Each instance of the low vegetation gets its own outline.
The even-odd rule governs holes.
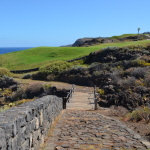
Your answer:
[[[8,69],[4,68],[0,68],[0,77],[5,76],[3,75],[10,76],[11,75],[10,71]]]
[[[16,84],[16,81],[11,77],[9,77],[5,75],[3,76],[1,76],[0,79],[0,88],[3,88],[1,89],[6,88],[10,86]]]
[[[114,38],[120,39],[118,38],[123,38],[131,36],[137,36],[137,34],[124,34],[122,35],[118,36],[114,36],[110,37],[113,39]]]
[[[150,108],[146,107],[141,108],[137,109],[130,113],[126,114],[123,118],[123,120],[128,121],[137,122],[142,121],[148,123],[150,122]]]
[[[1,113],[11,108],[12,107],[14,107],[22,104],[30,101],[33,101],[35,99],[22,99],[24,100],[20,100],[10,103],[4,103],[6,104],[1,107],[0,108],[0,113]]]

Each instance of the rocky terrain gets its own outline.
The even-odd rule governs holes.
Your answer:
[[[81,38],[76,40],[72,45],[72,47],[80,47],[91,46],[99,44],[108,43],[118,42],[133,41],[137,41],[146,39],[150,39],[150,37],[149,37],[144,34],[148,34],[150,32],[148,32],[138,35],[133,35],[121,36],[105,37],[89,38]]]

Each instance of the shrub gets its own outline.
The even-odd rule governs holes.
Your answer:
[[[75,75],[79,74],[80,76],[80,74],[85,75],[89,73],[88,70],[89,69],[83,66],[73,66],[73,67],[63,72],[63,73],[71,75],[74,74]]]
[[[7,105],[2,106],[4,107],[0,107],[0,113],[1,113],[9,109],[10,107]]]
[[[150,56],[144,55],[143,57],[142,55],[140,59],[148,63],[150,63]]]
[[[56,77],[57,76],[51,74],[49,75],[45,78],[49,81],[54,81]]]
[[[105,93],[106,92],[102,89],[100,89],[96,91],[101,95],[104,95]]]
[[[52,87],[52,85],[48,83],[45,83],[43,86],[44,89],[48,89]]]
[[[35,80],[45,80],[47,76],[47,75],[40,72],[36,72],[38,73],[32,75],[32,79]]]
[[[93,74],[96,78],[97,77],[103,72],[99,71],[94,71]]]
[[[114,72],[110,73],[109,77],[111,80],[112,84],[118,84],[118,82],[120,79],[121,74],[119,70],[115,70],[117,71],[112,71]]]
[[[146,61],[138,59],[137,59],[133,61],[132,60],[132,65],[135,67],[141,67],[150,66],[150,63],[147,63]]]
[[[147,75],[144,80],[144,84],[148,87],[150,87],[150,75]]]
[[[59,62],[54,62],[49,64],[45,64],[47,65],[41,67],[39,71],[39,73],[43,74],[44,76],[48,76],[50,74],[58,75],[58,74],[67,69],[71,67],[71,63],[70,63],[63,61],[57,61]]]
[[[121,106],[116,106],[112,105],[110,108],[110,110],[108,112],[110,116],[117,116],[122,117],[129,113],[129,112],[125,107]]]
[[[21,78],[24,79],[30,79],[31,78],[33,74],[29,73],[27,74],[26,74]]]
[[[150,44],[147,44],[146,47],[147,50],[150,50]]]
[[[146,69],[145,68],[137,67],[139,68],[134,68],[134,71],[133,69],[132,75],[137,78],[144,78],[144,77],[146,73]]]
[[[116,47],[111,46],[104,48],[99,51],[101,53],[107,53],[119,50],[119,47]]]
[[[92,71],[99,71],[103,69],[102,64],[95,62],[96,63],[92,63],[89,67],[89,70]]]
[[[125,77],[130,76],[131,76],[134,69],[134,67],[131,67],[127,69],[124,71],[124,76],[127,76]]]
[[[131,67],[143,67],[150,66],[150,63],[146,62],[148,60],[144,61],[146,60],[137,59],[135,60],[129,60],[123,61],[124,70],[125,69],[127,69]]]
[[[23,88],[19,88],[15,93],[14,91],[11,97],[11,101],[10,99],[11,102],[17,101],[22,99],[24,95],[24,89]]]
[[[14,79],[12,77],[4,76],[2,77],[0,77],[0,88],[9,87],[10,85],[17,84],[16,80],[15,82]]]
[[[149,122],[150,120],[150,109],[147,107],[143,107],[145,108],[138,109],[134,111],[133,112],[128,114],[124,116],[124,120],[126,118],[128,119],[126,120],[133,121],[137,122],[142,120],[146,122]]]
[[[125,60],[124,59],[123,64],[124,69],[127,69],[133,66],[133,64],[131,60]]]
[[[144,84],[142,80],[140,79],[141,80],[136,80],[135,82],[135,86],[144,86]]]
[[[11,74],[9,70],[5,68],[0,68],[0,77],[5,76],[3,75],[10,76],[10,74]]]
[[[131,87],[132,86],[136,85],[135,84],[136,79],[133,77],[129,77],[126,79],[120,79],[118,82],[118,83],[121,87],[126,89]]]
[[[9,89],[5,89],[2,93],[3,96],[6,97],[10,96],[12,93],[13,92]]]
[[[28,86],[25,92],[28,98],[32,98],[31,99],[35,97],[38,97],[44,90],[42,83],[32,83],[32,84]]]
[[[112,66],[108,63],[102,63],[104,64],[98,63],[92,63],[88,68],[90,72],[91,73],[95,71],[107,71],[105,70],[109,71],[110,70]]]
[[[148,94],[149,93],[149,89],[144,86],[139,86],[135,87],[135,92],[142,95],[142,97],[147,93]]]

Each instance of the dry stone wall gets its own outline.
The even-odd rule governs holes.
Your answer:
[[[60,113],[62,109],[62,99],[55,96],[45,96],[34,101],[25,103],[16,107],[14,107],[0,114],[0,150],[35,150],[39,148],[40,144],[43,144],[44,140],[44,138],[47,134],[50,127],[53,121]]]

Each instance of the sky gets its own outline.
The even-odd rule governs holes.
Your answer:
[[[140,33],[150,31],[150,22],[149,18],[150,12],[149,5],[150,7],[150,0],[0,0],[0,47],[28,47],[51,46],[60,46],[64,45],[73,44],[77,39],[87,37],[108,37],[116,35],[126,34],[131,33],[137,33],[137,28],[141,28]]]

